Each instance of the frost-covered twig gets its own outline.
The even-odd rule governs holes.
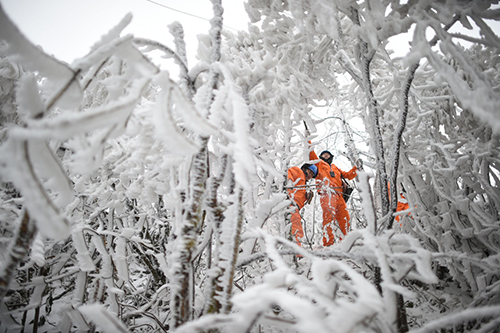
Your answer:
[[[222,296],[223,313],[229,313],[232,306],[230,299],[232,297],[232,293],[234,278],[240,245],[241,233],[244,220],[243,212],[244,214],[243,203],[243,189],[239,187],[236,191],[236,214],[234,217],[236,220],[236,225],[234,229],[230,244],[233,248],[226,247],[231,250],[227,259],[227,266],[225,269],[223,282],[224,284],[224,292]]]
[[[133,43],[139,46],[146,46],[153,47],[164,52],[165,53],[173,57],[181,68],[183,73],[187,73],[189,71],[187,65],[181,56],[167,46],[156,41],[150,40],[149,39],[137,37],[133,39]],[[188,79],[190,83],[189,77],[186,79]]]
[[[217,295],[217,289],[221,288],[219,278],[224,273],[219,266],[221,251],[221,241],[222,225],[224,218],[224,213],[225,209],[222,204],[218,199],[218,191],[227,170],[228,170],[229,160],[228,156],[225,154],[221,160],[221,165],[222,169],[217,177],[211,177],[210,180],[211,181],[207,201],[207,221],[211,224],[207,227],[212,231],[205,233],[205,243],[210,246],[212,246],[211,240],[213,235],[215,254],[213,261],[211,256],[207,259],[210,260],[210,265],[209,269],[213,271],[208,278],[207,287],[205,292],[207,296],[206,304],[204,307],[204,313],[219,313],[221,308],[221,303]],[[201,250],[197,252],[201,254]]]
[[[425,326],[421,328],[416,330],[412,330],[412,333],[429,333],[438,331],[447,327],[452,326],[459,325],[470,321],[483,320],[486,318],[498,318],[500,315],[500,306],[489,306],[464,310],[460,312],[441,316],[442,317],[424,325]],[[492,320],[498,323],[498,319],[494,319]]]
[[[190,78],[187,67],[188,62],[186,52],[186,45],[184,39],[184,33],[182,25],[178,22],[175,22],[169,25],[169,29],[170,33],[174,36],[174,41],[178,57],[175,57],[176,61],[181,67],[180,76],[181,82],[180,86],[183,89],[190,100],[193,98],[195,91],[194,83]],[[182,59],[182,62],[179,62],[178,59]]]
[[[25,258],[28,253],[35,234],[37,229],[34,222],[30,217],[27,211],[24,211],[18,229],[14,238],[11,243],[5,259],[0,266],[0,303],[4,303],[4,298],[9,288],[10,283],[15,274],[17,268],[20,262]]]

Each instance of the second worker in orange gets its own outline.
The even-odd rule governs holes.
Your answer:
[[[326,150],[320,153],[320,161],[315,164],[318,169],[318,174],[316,178],[319,183],[318,191],[323,213],[323,246],[329,246],[334,244],[334,236],[333,232],[334,223],[337,222],[342,233],[346,236],[349,226],[350,217],[343,196],[342,177],[351,180],[356,177],[357,168],[354,166],[350,171],[346,172],[339,169],[336,165],[332,164],[333,156],[329,151]],[[312,149],[309,154],[309,160],[318,160],[318,157]]]

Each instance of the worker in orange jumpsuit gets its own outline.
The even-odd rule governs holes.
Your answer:
[[[400,211],[401,211],[409,209],[409,205],[408,202],[403,194],[404,193],[400,193],[400,198],[397,203],[396,213]],[[399,222],[401,220],[402,216],[400,215],[396,215],[395,218],[395,220]],[[391,192],[390,189],[390,183],[388,183],[388,189],[389,197]],[[411,213],[407,213],[409,214],[407,215],[411,217]],[[402,223],[399,225],[402,226]]]
[[[300,168],[295,166],[288,169],[288,173],[287,177],[288,181],[288,195],[294,202],[295,209],[291,216],[291,232],[297,244],[301,247],[301,240],[304,235],[304,233],[301,221],[300,211],[306,203],[309,203],[312,198],[313,193],[306,190],[306,182],[317,176],[318,170],[315,165],[305,164]]]
[[[319,183],[318,193],[320,194],[320,201],[323,213],[323,246],[329,246],[334,244],[333,224],[335,220],[343,234],[346,235],[349,227],[350,216],[348,215],[346,204],[342,195],[342,177],[350,180],[356,177],[357,169],[355,165],[350,171],[346,172],[339,169],[336,165],[332,164],[333,156],[329,151],[326,150],[320,153],[320,161],[316,163],[318,170],[318,176],[316,177]],[[312,149],[309,155],[310,160],[318,160],[318,157]]]
[[[409,205],[408,202],[402,193],[400,193],[400,197],[401,197],[397,204],[397,207],[396,212],[397,212],[409,209]],[[396,215],[395,218],[395,220],[399,222],[401,220],[402,216],[400,215]],[[409,214],[407,215],[411,217],[411,213],[407,213]],[[400,223],[400,226],[402,226],[402,223]]]

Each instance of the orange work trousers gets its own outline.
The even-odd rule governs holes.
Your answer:
[[[291,216],[291,232],[296,242],[300,247],[301,245],[301,240],[304,236],[303,226],[302,226],[300,213],[299,209],[295,209]]]
[[[346,235],[347,231],[350,226],[350,217],[347,211],[346,203],[340,194],[335,193],[330,195],[324,194],[320,196],[320,202],[322,207],[323,215],[323,246],[329,246],[334,244],[334,236],[333,232],[334,228],[334,223],[338,223],[338,225],[343,234]]]

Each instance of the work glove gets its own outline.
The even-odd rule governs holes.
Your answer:
[[[314,195],[315,194],[311,191],[307,191],[309,192],[306,192],[306,204],[309,204],[311,201]]]

